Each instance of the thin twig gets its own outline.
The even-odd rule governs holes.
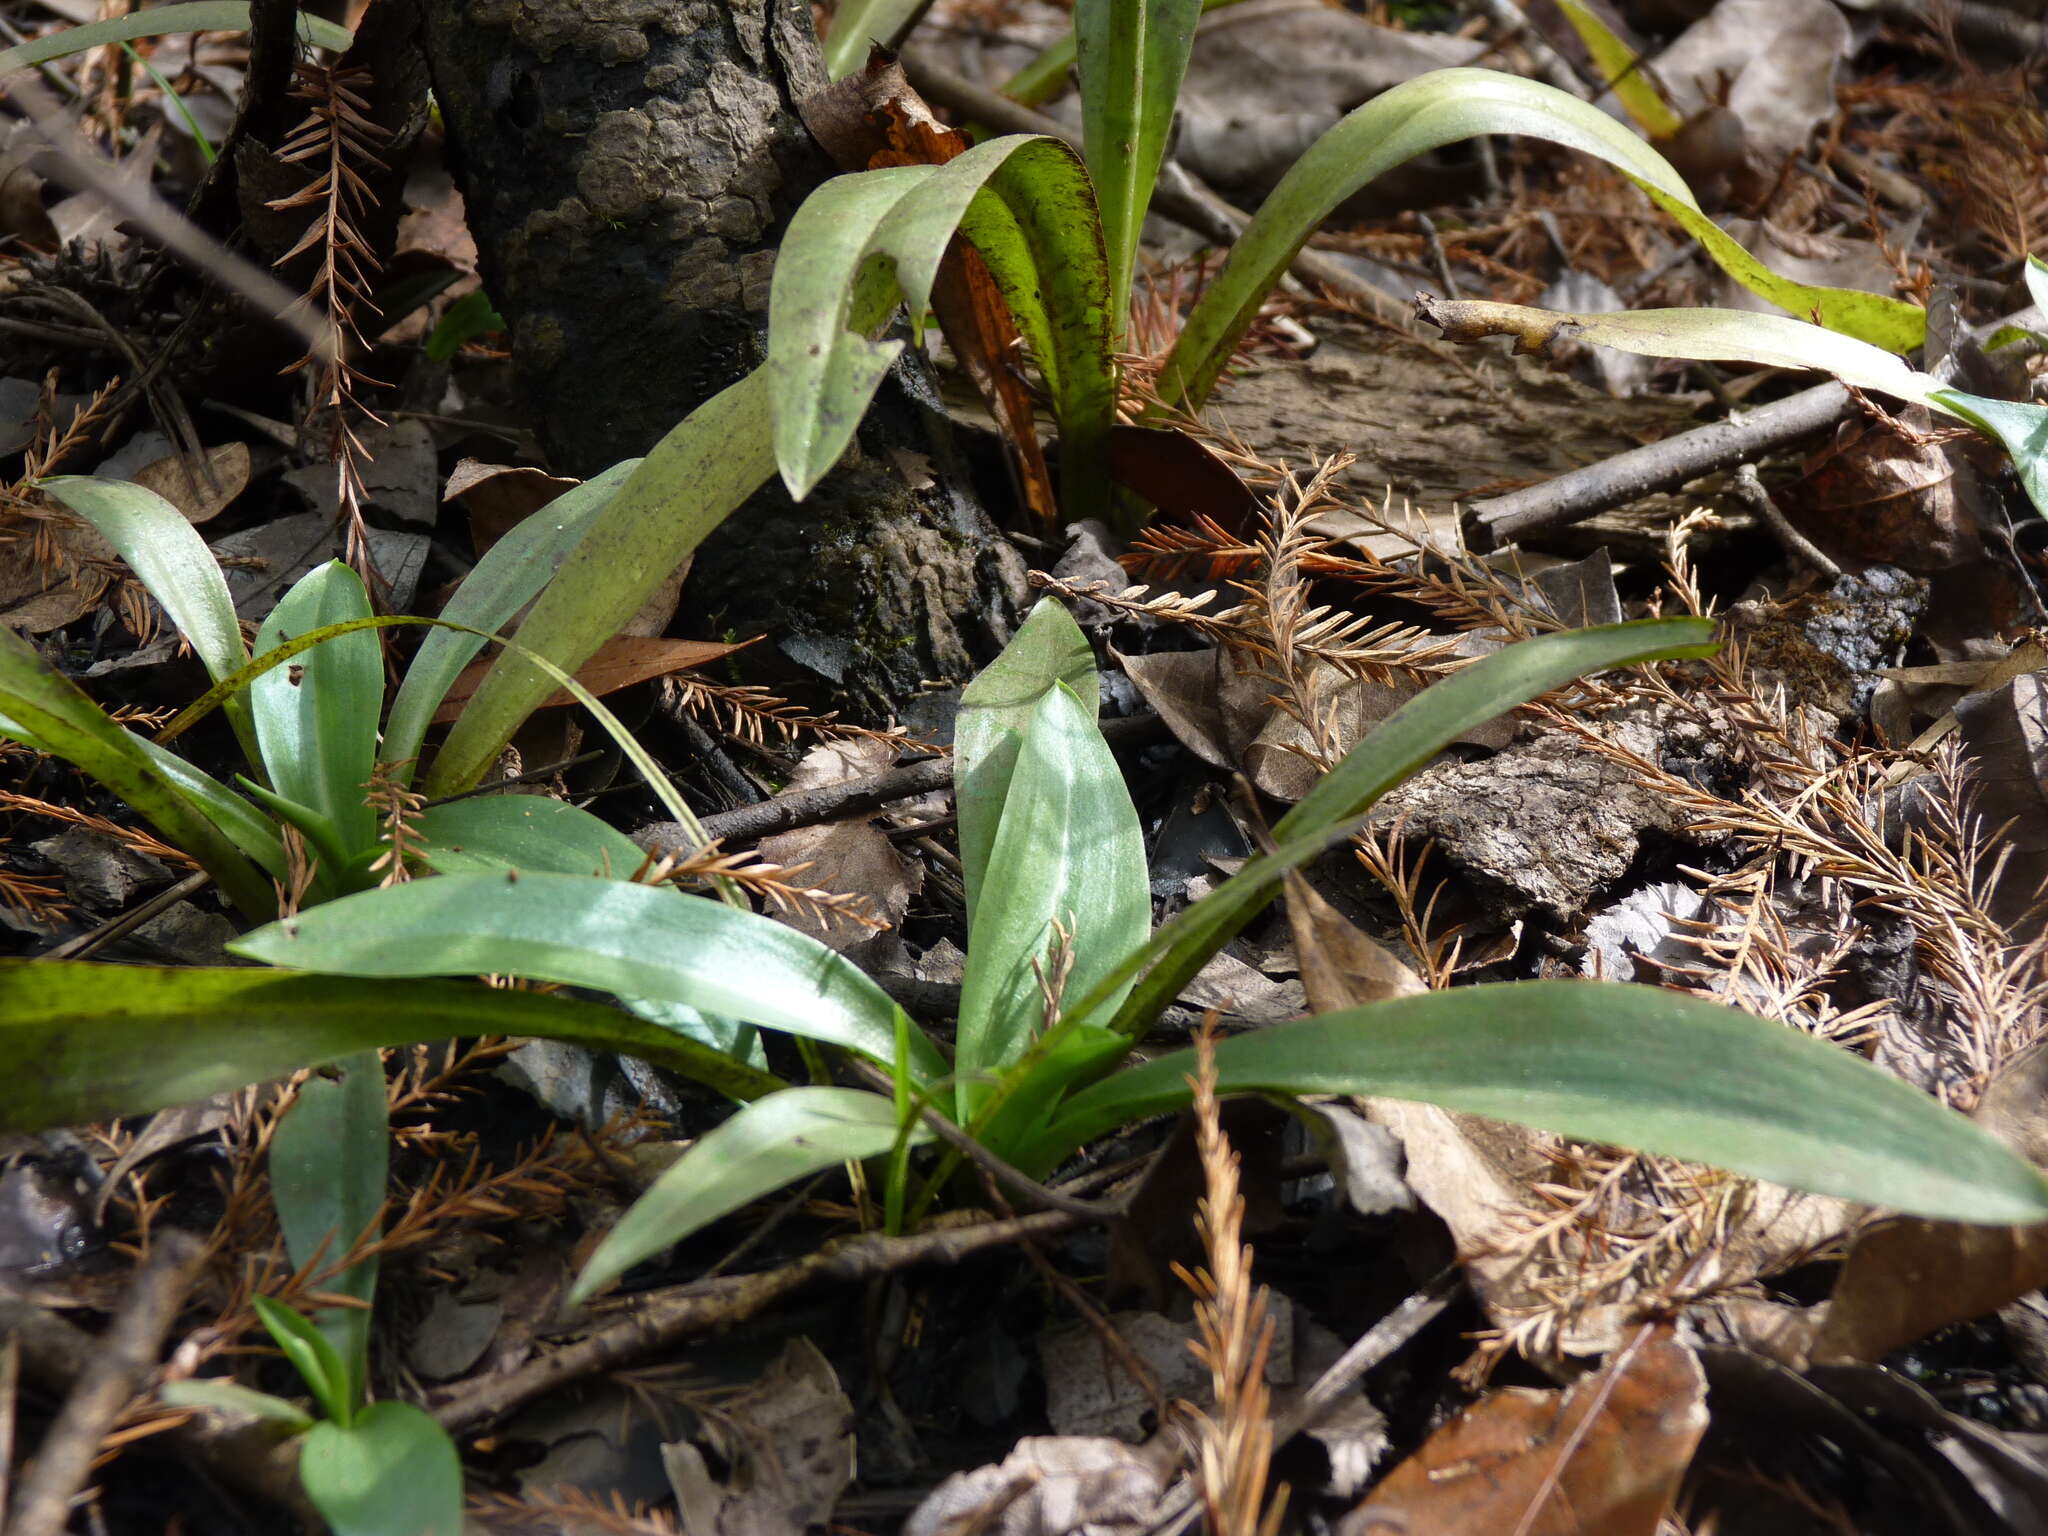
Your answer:
[[[1762,484],[1755,463],[1745,462],[1737,468],[1730,480],[1730,488],[1744,506],[1769,528],[1789,554],[1813,567],[1831,585],[1839,581],[1843,574],[1842,568],[1795,528]]]
[[[1277,1446],[1320,1423],[1359,1379],[1402,1347],[1444,1310],[1465,1281],[1462,1268],[1448,1265],[1357,1340],[1306,1392],[1295,1407],[1277,1421],[1274,1442]]]
[[[208,1252],[204,1242],[191,1234],[169,1229],[156,1239],[147,1262],[136,1276],[97,1353],[79,1377],[44,1439],[13,1507],[7,1527],[12,1536],[61,1536],[69,1521],[73,1499],[85,1481],[104,1436],[145,1379],[156,1370],[162,1341],[182,1308]]]

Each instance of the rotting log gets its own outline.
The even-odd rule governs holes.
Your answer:
[[[825,81],[808,10],[801,0],[421,0],[425,43],[487,289],[511,329],[515,367],[554,467],[583,477],[646,449],[693,408],[758,365],[777,238],[795,206],[834,169],[804,131],[794,106]],[[936,400],[914,360],[891,376],[845,464],[800,507],[774,485],[752,499],[701,552],[683,602],[694,626],[706,632],[767,633],[786,659],[862,715],[885,715],[930,681],[962,681],[1001,646],[1025,598],[1021,562],[991,523]]]

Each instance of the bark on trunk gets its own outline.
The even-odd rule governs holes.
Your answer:
[[[824,80],[804,0],[422,0],[428,55],[490,294],[512,328],[515,362],[556,467],[584,476],[646,449],[690,410],[758,364],[776,239],[800,199],[833,170],[799,123],[793,106]],[[773,486],[740,511],[701,554],[684,605],[725,631],[768,632],[783,650],[867,714],[884,713],[926,680],[960,680],[1006,636],[1023,596],[1020,561],[991,526],[920,378],[902,373],[885,392],[848,463],[799,508]]]

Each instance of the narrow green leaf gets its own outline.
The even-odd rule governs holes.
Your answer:
[[[1703,1000],[1638,984],[1553,981],[1480,986],[1418,995],[1275,1027],[1221,1042],[1216,1057],[1219,1093],[1368,1094],[1426,1102],[1588,1140],[1705,1163],[1781,1184],[1935,1218],[2001,1224],[2048,1220],[2048,1186],[2041,1174],[1964,1117],[1835,1045]],[[1185,1050],[1108,1077],[1075,1096],[1047,1136],[1047,1147],[1075,1148],[1113,1128],[1187,1103],[1194,1053]]]
[[[1487,301],[1418,300],[1418,314],[1457,341],[1495,335],[1514,336],[1518,351],[1537,351],[1561,341],[1581,342],[1652,357],[1752,363],[1765,366],[1829,371],[1858,388],[1883,392],[1908,401],[1927,403],[1938,382],[1894,355],[1857,338],[1786,316],[1714,308],[1656,309],[1596,314],[1575,314]]]
[[[264,1295],[251,1299],[255,1312],[283,1353],[292,1364],[328,1417],[342,1424],[352,1419],[356,1404],[349,1369],[334,1345],[313,1323],[298,1312]]]
[[[377,728],[383,701],[382,655],[375,634],[359,630],[339,633],[288,666],[272,668],[249,683],[249,698],[270,787],[282,796],[314,810],[335,828],[339,842],[351,856],[377,843],[377,819],[365,796],[375,763]],[[307,573],[277,604],[258,631],[257,656],[310,632],[371,617],[370,604],[360,576],[337,560]]]
[[[2030,254],[2027,258],[2023,269],[2025,281],[2033,305],[2048,316],[2048,262],[2044,262],[2040,257]]]
[[[358,893],[260,929],[229,945],[233,952],[267,963],[335,975],[383,978],[504,974],[672,1001],[846,1047],[887,1065],[894,1055],[896,1006],[863,972],[824,944],[772,920],[673,890],[587,876],[535,873],[515,876],[451,875]],[[914,1069],[926,1083],[946,1074],[944,1059],[921,1033],[913,1032]]]
[[[1201,9],[1200,0],[1076,0],[1074,22],[1082,102],[1084,158],[1096,190],[1111,276],[1110,307],[1114,335],[1120,340],[1127,323],[1140,234],[1164,154]]]
[[[1092,647],[1063,604],[1054,598],[1041,599],[998,657],[963,689],[955,730],[955,795],[970,928],[1027,723],[1041,700],[1058,685],[1069,687],[1093,717],[1099,706],[1099,684]]]
[[[563,1040],[643,1058],[740,1100],[782,1088],[780,1080],[625,1012],[585,1002],[450,981],[383,982],[291,974],[246,967],[147,967],[76,962],[0,960],[0,1057],[11,1064],[0,1080],[0,1130],[27,1131],[120,1118],[197,1100],[373,1048],[439,1041],[458,1035],[518,1035]]]
[[[769,346],[777,463],[793,495],[806,495],[844,452],[900,343],[869,338],[894,309],[899,291],[915,317],[926,308],[935,273],[956,231],[975,244],[1041,367],[1060,427],[1064,506],[1074,517],[1107,515],[1110,504],[1106,448],[1116,400],[1108,274],[1092,189],[1072,150],[1052,139],[1010,135],[984,143],[942,165],[888,168],[837,178],[818,189],[796,214],[778,257],[772,293]]]
[[[1037,106],[1059,94],[1066,84],[1077,60],[1077,46],[1074,31],[1070,28],[1030,63],[1010,78],[1001,88],[1003,94],[1023,105]],[[1243,0],[1203,0],[1199,8],[1203,14],[1243,2]]]
[[[377,1218],[386,1198],[390,1145],[385,1076],[378,1050],[357,1052],[309,1077],[276,1129],[270,1147],[268,1165],[275,1205],[290,1261],[301,1271],[318,1259],[324,1270],[344,1258]],[[364,1306],[323,1308],[313,1322],[335,1350],[346,1372],[347,1414],[329,1414],[345,1420],[365,1398],[372,1310],[380,1263],[373,1255],[323,1279],[317,1289],[358,1299]]]
[[[1712,623],[1697,619],[1665,619],[1570,631],[1513,644],[1439,682],[1394,712],[1308,793],[1274,828],[1275,847],[1159,929],[1148,943],[1066,1011],[1070,1017],[1091,1017],[1114,987],[1139,977],[1113,1023],[1130,1035],[1142,1032],[1214,954],[1272,899],[1288,870],[1300,867],[1351,835],[1374,802],[1469,730],[1581,675],[1651,660],[1712,654]]]
[[[897,1109],[890,1098],[869,1091],[832,1087],[797,1087],[754,1101],[698,1139],[629,1209],[588,1260],[571,1293],[571,1304],[581,1303],[634,1266],[723,1216],[804,1177],[839,1164],[888,1153],[901,1133]],[[913,1141],[930,1133],[913,1131]]]
[[[988,866],[996,877],[985,881],[973,921],[960,1012],[956,1062],[959,1121],[969,1123],[1003,1071],[1021,1057],[1047,1021],[1042,986],[1059,972],[1058,933],[1068,935],[1069,992],[1084,996],[1126,956],[1142,946],[1150,929],[1151,905],[1143,837],[1129,791],[1092,715],[1063,684],[1056,684],[1041,698],[1026,729]],[[1113,985],[1096,1006],[1101,1015],[1113,1012],[1122,995]]]
[[[2048,406],[1999,400],[1942,388],[1931,393],[1929,402],[1956,415],[2002,443],[2011,455],[2017,475],[2038,513],[2048,518]]]
[[[187,3],[165,5],[69,28],[0,51],[0,78],[19,70],[103,45],[145,37],[194,32],[247,32],[251,27],[249,4],[244,0],[191,0]],[[302,41],[338,52],[346,52],[354,38],[346,28],[315,15],[302,12],[297,18]]]
[[[511,529],[479,560],[439,615],[444,621],[493,634],[502,629],[555,577],[575,547],[642,460],[626,460],[568,491]],[[487,642],[484,636],[437,628],[423,640],[394,699],[379,758],[388,763],[406,763],[417,757],[432,718],[459,673]],[[410,784],[414,770],[408,766],[399,777]]]
[[[1581,0],[1557,0],[1560,8],[1584,45],[1600,75],[1601,83],[1611,91],[1643,133],[1653,140],[1667,138],[1679,131],[1684,123],[1659,94],[1635,51]]]
[[[650,595],[721,521],[775,472],[767,373],[758,370],[701,406],[669,433],[627,477],[540,597],[519,632],[523,646],[571,675],[643,605]],[[519,725],[560,685],[525,655],[507,648],[484,681],[432,763],[428,795],[440,799],[475,786]]]
[[[833,178],[814,190],[792,217],[777,258],[772,282],[767,370],[772,391],[776,461],[791,496],[805,499],[845,452],[879,384],[902,349],[902,341],[870,339],[901,301],[891,252],[875,249],[875,234],[890,210],[938,168],[906,165]],[[940,250],[952,231],[940,235]]]
[[[249,659],[233,601],[217,560],[183,513],[155,492],[134,483],[91,476],[56,476],[39,481],[37,485],[89,522],[109,542],[163,608],[214,681],[231,674]],[[248,760],[257,761],[256,743],[246,704],[238,699],[228,712]]]
[[[148,739],[131,735],[130,739],[163,776],[200,809],[235,846],[279,881],[287,876],[286,862],[278,829],[241,796],[175,754]]]
[[[1396,86],[1340,120],[1292,167],[1252,220],[1218,276],[1198,300],[1162,373],[1159,395],[1170,406],[1199,407],[1278,278],[1308,238],[1340,203],[1380,174],[1422,153],[1462,139],[1493,134],[1526,134],[1590,153],[1615,166],[1699,242],[1730,275],[1772,303],[1893,352],[1909,352],[1925,338],[1925,314],[1913,306],[1881,296],[1795,283],[1772,272],[1703,214],[1681,178],[1654,149],[1598,109],[1547,85],[1492,71],[1460,68],[1433,71]]]
[[[931,0],[849,0],[834,10],[828,35],[821,46],[828,79],[837,81],[864,67],[873,46],[896,50],[931,4]]]
[[[317,1423],[306,1436],[299,1459],[300,1478],[308,1497],[336,1536],[463,1536],[463,1477],[458,1452],[445,1430],[428,1414],[410,1404],[388,1401],[371,1406],[346,1427],[332,1422]]]
[[[643,863],[642,852],[631,840],[588,811],[544,795],[506,794],[475,797],[430,808],[415,821],[414,830],[423,840],[422,857],[438,874],[495,873],[511,870],[625,878]]]
[[[159,1390],[158,1399],[169,1407],[211,1410],[234,1416],[251,1416],[279,1425],[288,1434],[302,1433],[316,1421],[294,1402],[220,1378],[192,1378],[167,1383]]]
[[[0,729],[38,749],[59,756],[90,775],[153,825],[171,843],[195,858],[246,916],[259,920],[274,914],[276,906],[273,887],[193,796],[168,774],[144,744],[109,718],[78,686],[49,667],[35,647],[9,627],[0,624]]]

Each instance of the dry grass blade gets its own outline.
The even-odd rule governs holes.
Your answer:
[[[1276,1335],[1267,1289],[1253,1286],[1251,1247],[1241,1239],[1245,1205],[1239,1182],[1239,1159],[1223,1134],[1216,1091],[1214,1020],[1208,1019],[1196,1036],[1198,1069],[1191,1077],[1198,1150],[1207,1190],[1197,1209],[1197,1227],[1207,1254],[1207,1267],[1192,1274],[1176,1263],[1174,1270],[1196,1296],[1195,1314],[1199,1340],[1189,1346],[1209,1370],[1216,1406],[1214,1414],[1193,1413],[1197,1483],[1214,1536],[1275,1536],[1284,1512],[1288,1491],[1284,1484],[1266,1501],[1274,1428],[1264,1370]]]

